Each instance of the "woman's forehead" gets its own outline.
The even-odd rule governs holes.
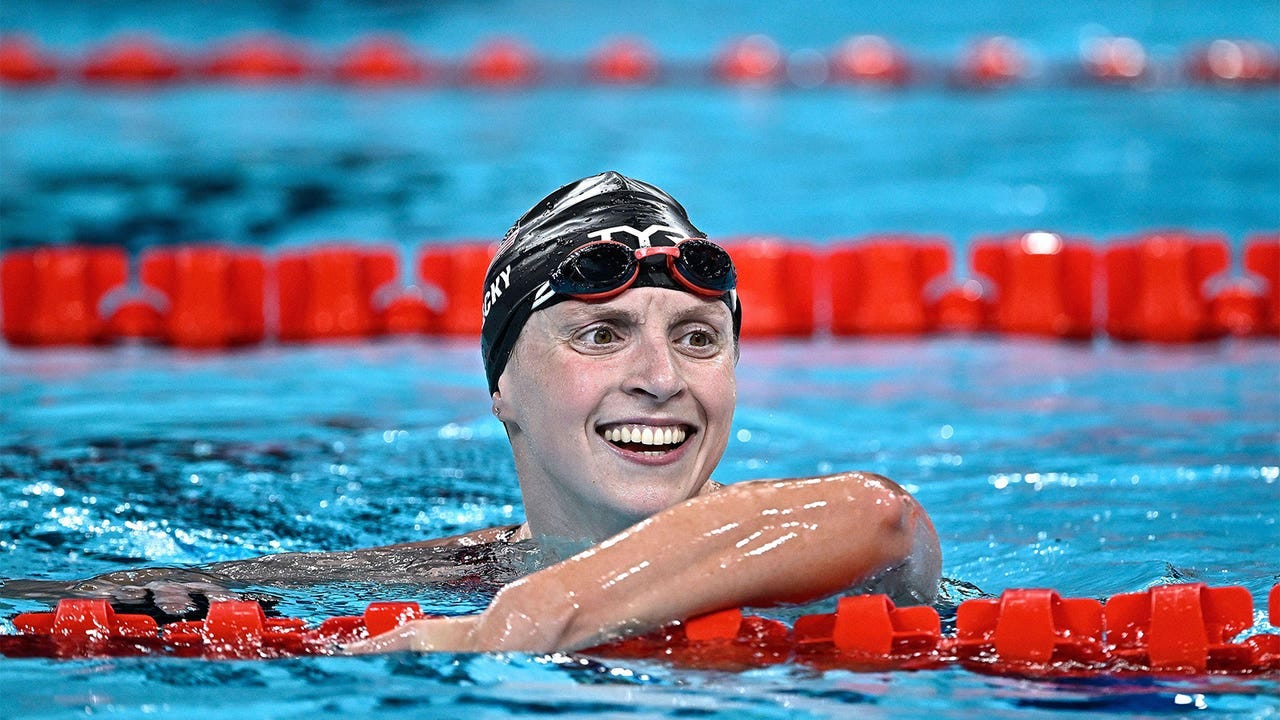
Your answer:
[[[665,321],[669,323],[697,320],[717,325],[732,323],[731,315],[725,303],[716,298],[702,298],[686,292],[662,288],[645,287],[629,289],[617,296],[604,301],[565,300],[537,314],[546,314],[545,319],[558,323],[591,322],[609,318],[629,320],[638,324],[657,321]]]

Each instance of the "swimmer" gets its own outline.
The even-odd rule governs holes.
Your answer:
[[[427,557],[482,565],[511,547],[533,545],[554,559],[552,564],[504,583],[487,608],[475,615],[414,621],[390,633],[348,646],[347,652],[424,651],[547,651],[580,649],[723,608],[808,602],[855,588],[886,592],[900,604],[930,602],[938,591],[941,555],[935,531],[924,509],[899,485],[871,473],[849,472],[820,477],[758,480],[722,486],[710,478],[728,443],[736,400],[735,377],[741,316],[734,266],[727,253],[693,226],[679,202],[652,185],[610,172],[565,185],[538,203],[509,229],[490,265],[484,285],[482,352],[494,416],[503,423],[510,441],[526,516],[524,524],[347,553],[305,553],[308,575],[382,580],[387,558]],[[181,571],[159,569],[115,573],[78,584],[79,591],[164,598],[181,605],[197,590],[210,599],[228,596],[226,581],[287,581],[297,553]],[[448,562],[408,563],[400,569],[448,577]]]

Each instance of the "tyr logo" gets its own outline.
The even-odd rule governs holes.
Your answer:
[[[642,231],[626,225],[622,225],[592,232],[587,234],[588,238],[603,240],[612,240],[615,233],[626,233],[637,238],[639,247],[650,247],[650,238],[657,233],[664,233],[675,243],[688,237],[688,233],[674,227],[662,225],[652,225]]]

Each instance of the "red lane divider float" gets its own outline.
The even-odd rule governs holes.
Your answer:
[[[427,59],[416,56],[408,45],[395,36],[376,36],[361,40],[343,51],[336,62],[332,76],[340,82],[371,85],[394,84],[422,84],[432,81],[439,72]]]
[[[972,265],[974,272],[989,279],[994,289],[992,326],[998,332],[1035,334],[1070,338],[1087,338],[1093,335],[1093,311],[1094,251],[1085,241],[1069,239],[1050,232],[1031,232],[1007,238],[980,239],[973,248]]]
[[[738,276],[738,293],[745,312],[750,314],[749,322],[744,319],[742,337],[801,337],[813,335],[815,327],[816,250],[801,244],[788,243],[775,238],[732,238],[724,244],[733,259]]]
[[[648,84],[657,80],[659,71],[657,56],[647,42],[638,38],[619,38],[607,42],[595,51],[587,61],[588,77],[592,81],[608,84]]]
[[[88,344],[105,342],[110,339],[107,324],[99,311],[99,305],[108,292],[127,281],[128,257],[122,248],[59,247],[8,252],[0,260],[0,307],[3,311],[3,332],[7,341],[15,345]]]
[[[884,595],[865,595],[840,598],[835,613],[800,616],[793,626],[792,637],[796,658],[807,664],[829,668],[842,668],[866,670],[906,669],[926,669],[942,665],[941,645],[943,640],[939,615],[933,608],[926,606],[898,608]]]
[[[1020,44],[1014,39],[1002,36],[996,36],[978,40],[972,44],[962,58],[961,62],[955,73],[957,80],[963,84],[983,88],[993,88],[1011,85],[1027,79],[1029,71],[1029,64],[1025,52]]]
[[[1252,599],[1248,592],[1240,587],[1210,588],[1200,585],[1174,585],[1154,588],[1146,592],[1113,596],[1107,603],[1108,636],[1114,655],[1131,663],[1158,671],[1187,671],[1201,673],[1210,668],[1231,668],[1250,663],[1254,653],[1252,646],[1227,642],[1252,624]]]
[[[1246,245],[1244,253],[1244,265],[1247,272],[1251,273],[1264,284],[1267,290],[1261,293],[1262,307],[1259,313],[1260,319],[1256,327],[1248,328],[1261,334],[1280,335],[1280,233],[1254,236]],[[1243,329],[1240,324],[1232,324],[1231,330]]]
[[[746,338],[808,337],[828,332],[838,336],[948,332],[986,332],[1084,339],[1101,332],[1123,341],[1185,342],[1234,337],[1280,336],[1280,234],[1256,235],[1246,241],[1237,263],[1222,236],[1171,231],[1149,233],[1096,248],[1082,239],[1039,231],[977,239],[971,248],[968,277],[955,278],[949,241],[931,236],[882,235],[820,247],[771,237],[730,238],[725,244],[737,264]],[[494,243],[470,241],[425,246],[409,270],[401,270],[399,251],[392,247],[336,244],[282,251],[272,260],[259,249],[212,245],[177,246],[144,251],[133,279],[122,248],[54,247],[12,251],[0,256],[0,296],[4,337],[13,345],[95,344],[131,338],[196,349],[259,343],[268,337],[293,342],[400,334],[478,336],[485,304],[503,293],[503,284],[481,289]]]
[[[158,313],[157,339],[167,344],[191,348],[215,348],[257,343],[265,338],[265,320],[263,302],[265,282],[264,260],[258,252],[211,246],[188,246],[174,249],[156,249],[144,253],[141,264],[141,275],[144,285],[157,290],[167,301],[166,311]],[[134,306],[125,305],[125,309],[141,314]]]
[[[332,654],[338,645],[368,638],[394,629],[405,622],[426,617],[415,602],[372,602],[361,617],[330,617],[312,628],[298,618],[268,618],[258,603],[250,601],[220,601],[211,603],[205,620],[183,621],[160,626],[149,616],[114,613],[107,600],[70,599],[60,601],[54,613],[22,613],[12,620],[19,635],[0,635],[0,653],[12,657],[47,657],[70,658],[164,655],[213,659],[257,659]]]
[[[840,243],[832,246],[829,256],[831,299],[831,331],[837,335],[890,334],[922,334],[938,330],[937,308],[928,299],[927,288],[951,273],[950,247],[943,237],[874,236],[858,243]]]
[[[618,659],[658,659],[678,666],[725,670],[736,670],[784,663],[791,657],[790,629],[780,621],[745,614],[739,609],[731,609],[694,618],[647,635],[630,638],[587,650],[583,653]]]
[[[781,50],[775,41],[765,35],[752,35],[727,45],[712,62],[713,77],[730,84],[744,84],[765,85],[779,82],[785,74]]]
[[[515,38],[499,38],[480,44],[464,61],[464,79],[476,85],[492,87],[520,87],[534,84],[541,70],[539,62],[533,50]]]
[[[1103,643],[1103,605],[1096,600],[1084,598],[1063,598],[1053,590],[1019,590],[1005,592],[998,600],[975,600],[962,603],[957,614],[957,633],[954,646],[957,657],[969,667],[980,668],[988,664],[999,671],[1016,670],[1031,673],[1051,669],[1078,671],[1083,668],[1097,668],[1106,658]]]
[[[979,280],[969,279],[948,288],[939,296],[935,305],[937,329],[944,332],[977,332],[987,329],[990,325],[990,311],[988,299],[989,291]]]
[[[368,337],[385,333],[385,323],[373,300],[376,292],[395,281],[398,274],[396,252],[390,248],[360,248],[335,245],[283,253],[276,262],[280,339],[288,341]]]
[[[216,47],[194,63],[196,76],[203,79],[252,83],[275,82],[297,82],[321,74],[317,61],[298,45],[290,40],[267,33],[238,38]]]
[[[33,85],[49,83],[57,80],[60,73],[59,65],[56,59],[41,50],[33,40],[23,36],[0,36],[0,83],[16,85]]]
[[[482,87],[527,87],[546,82],[570,82],[639,84],[674,79],[698,82],[711,79],[730,85],[778,86],[787,83],[806,88],[822,85],[873,84],[894,87],[939,80],[961,86],[987,89],[1081,79],[1114,84],[1150,79],[1243,87],[1280,84],[1280,60],[1272,46],[1248,40],[1216,39],[1191,48],[1164,68],[1155,67],[1142,45],[1134,38],[1100,37],[1085,44],[1079,58],[1032,66],[1029,52],[1016,39],[1000,36],[977,39],[948,64],[914,59],[882,36],[855,35],[828,52],[804,48],[787,54],[770,36],[753,35],[728,42],[694,72],[669,72],[680,63],[663,62],[643,39],[608,40],[587,57],[558,63],[546,63],[524,41],[508,37],[484,39],[463,57],[449,62],[429,60],[402,39],[387,35],[359,39],[330,57],[314,54],[294,40],[266,32],[232,39],[208,49],[185,54],[167,47],[165,42],[138,34],[108,40],[79,59],[59,60],[42,51],[34,41],[19,35],[0,36],[0,84],[31,85],[76,78],[89,82],[161,84],[181,80],[208,80],[224,82],[292,82],[322,80],[354,84],[472,85]]]
[[[1209,279],[1226,271],[1231,262],[1225,242],[1221,237],[1180,232],[1162,232],[1146,235],[1108,248],[1105,253],[1107,276],[1107,332],[1116,339],[1182,342],[1209,339],[1222,333],[1214,326],[1206,284]]]
[[[91,50],[80,69],[82,78],[87,82],[147,85],[168,83],[180,79],[185,72],[183,59],[175,52],[144,36],[136,36],[115,41]]]
[[[838,47],[829,62],[832,80],[889,86],[903,86],[912,80],[914,72],[911,63],[905,53],[884,38],[873,35],[860,35],[847,40]]]
[[[479,337],[481,331],[484,304],[506,289],[499,278],[495,287],[482,288],[490,260],[496,252],[497,246],[491,243],[471,242],[429,247],[421,255],[418,268],[419,278],[427,287],[440,289],[440,297],[436,299],[436,305],[440,307],[433,331],[441,334]]]
[[[1252,598],[1242,587],[1212,588],[1196,583],[1155,587],[1145,592],[1115,595],[1104,604],[1089,598],[1065,598],[1048,589],[1007,590],[998,599],[966,600],[957,610],[955,635],[943,635],[938,612],[927,606],[898,608],[882,594],[839,598],[835,613],[800,616],[792,626],[732,609],[698,617],[643,635],[584,650],[583,654],[613,658],[658,660],[682,667],[737,669],[796,662],[822,669],[873,671],[938,668],[956,664],[977,672],[1038,677],[1120,674],[1202,675],[1207,674],[1280,674],[1280,634],[1258,632],[1238,643],[1233,640],[1252,625]],[[20,614],[13,621],[17,635],[0,635],[0,654],[12,657],[50,657],[71,658],[162,655],[216,659],[258,659],[335,654],[340,645],[388,632],[409,621],[426,617],[416,602],[372,602],[361,616],[331,617],[314,626],[295,618],[268,618],[255,601],[214,601],[205,619],[159,626],[148,616],[114,614],[107,600],[63,600],[54,612]],[[1269,595],[1270,624],[1280,623],[1280,584]]]

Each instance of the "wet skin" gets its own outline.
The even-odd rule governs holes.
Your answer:
[[[583,649],[622,635],[644,632],[679,619],[729,607],[805,602],[848,589],[873,579],[898,602],[928,602],[937,591],[941,558],[936,535],[925,512],[906,492],[887,479],[870,474],[848,473],[825,477],[740,483],[682,502],[571,558],[506,585],[483,613],[464,617],[414,621],[394,631],[344,648],[351,653],[402,651],[543,651]]]

